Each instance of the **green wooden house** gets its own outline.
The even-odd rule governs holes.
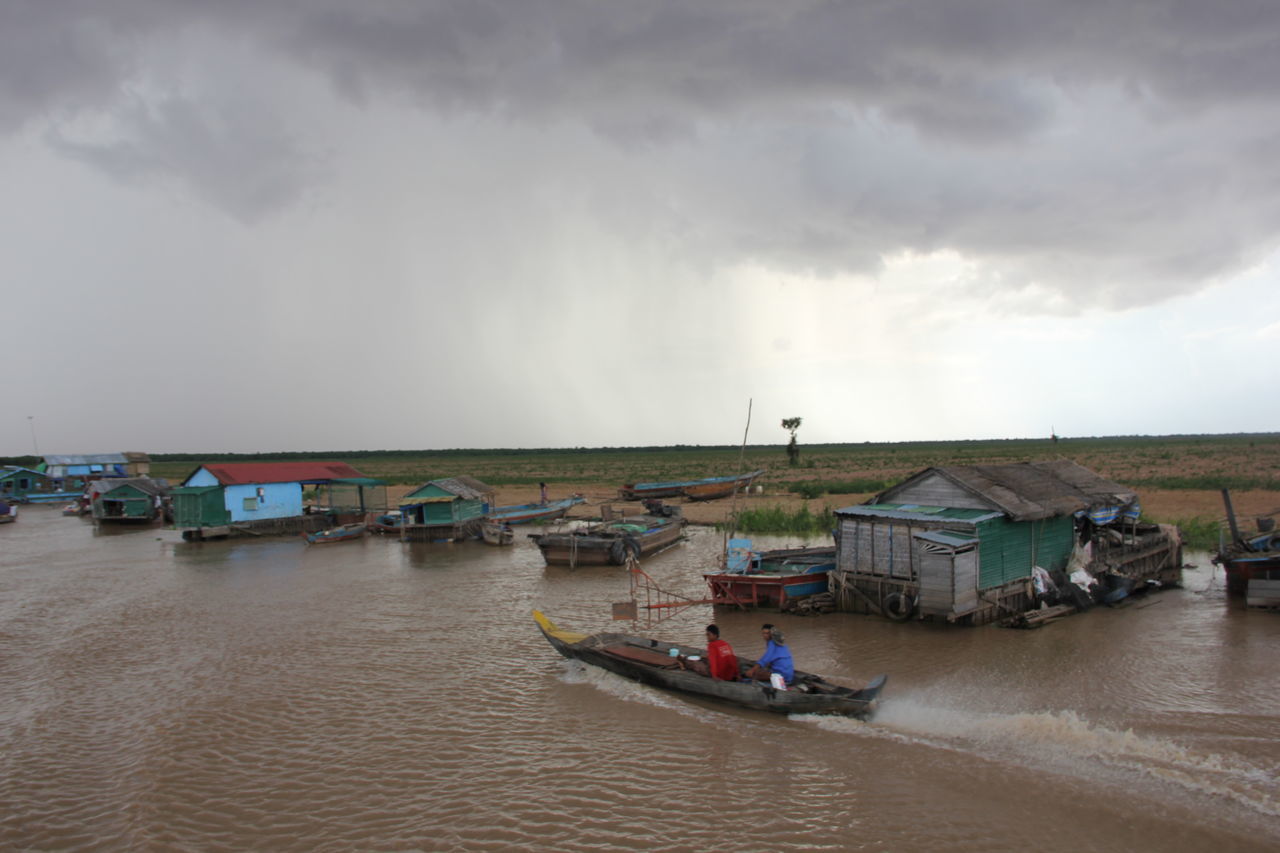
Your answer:
[[[144,524],[160,520],[169,490],[167,481],[141,477],[100,481],[106,488],[94,495],[91,505],[91,512],[95,522],[112,524],[121,523]]]
[[[1048,573],[1065,571],[1087,529],[1096,523],[1138,518],[1137,494],[1068,460],[995,465],[933,467],[916,474],[863,504],[837,510],[837,570],[833,575],[832,589],[856,609],[904,619],[913,615],[977,622],[990,621],[1027,608],[1034,596],[1031,580],[1037,566]]]
[[[397,503],[403,518],[403,535],[408,539],[431,541],[469,538],[479,534],[483,520],[494,504],[494,489],[475,478],[463,475],[450,478],[433,480],[404,495]]]

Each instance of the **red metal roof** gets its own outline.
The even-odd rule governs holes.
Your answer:
[[[320,462],[217,463],[203,466],[223,485],[235,485],[288,482],[314,482],[350,478],[361,478],[366,476],[346,463],[332,461]]]

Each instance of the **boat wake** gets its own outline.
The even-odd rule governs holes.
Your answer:
[[[1041,767],[1047,771],[1096,782],[1130,784],[1135,777],[1152,780],[1185,792],[1223,798],[1255,814],[1280,818],[1280,782],[1273,767],[1262,766],[1241,755],[1199,751],[1170,740],[1095,725],[1071,710],[1012,713],[979,712],[935,704],[927,699],[909,695],[895,697],[881,706],[872,722],[810,716],[803,719],[826,730],[960,752],[982,759]]]

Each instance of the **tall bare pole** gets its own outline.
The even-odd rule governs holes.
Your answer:
[[[33,449],[35,457],[39,457],[38,447],[34,425],[34,416],[26,416],[29,422],[33,443]]]
[[[726,526],[725,531],[722,560],[727,566],[728,546],[728,541],[736,525],[737,511],[737,503],[739,488],[735,485],[732,498],[730,518],[730,523]],[[745,446],[749,432],[752,408],[753,398],[749,398],[747,419],[740,451],[739,475],[745,473]]]

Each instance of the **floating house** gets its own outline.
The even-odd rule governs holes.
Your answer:
[[[77,478],[63,479],[50,477],[46,472],[17,466],[6,466],[0,469],[0,498],[15,503],[42,503],[67,501],[79,496],[83,487],[83,481]]]
[[[1147,581],[1169,584],[1180,583],[1181,543],[1176,529],[1141,522],[1137,494],[1068,460],[1009,464],[935,467],[919,472],[864,504],[836,510],[837,561],[829,584],[839,609],[883,615],[900,621],[914,617],[978,624],[1024,615],[1052,593],[1055,599],[1087,607],[1089,594],[1080,583],[1097,593],[1120,597]]]
[[[463,475],[450,478],[433,480],[407,494],[398,501],[402,519],[401,532],[402,539],[416,541],[457,540],[481,536],[485,518],[495,504],[495,489],[476,479]]]
[[[82,481],[103,477],[141,477],[150,475],[150,458],[146,453],[126,452],[125,453],[82,455],[47,455],[43,457],[44,462],[43,469],[51,478],[78,478]]]
[[[309,462],[221,463],[201,466],[171,492],[175,527],[183,530],[183,538],[190,540],[255,535],[311,532],[339,524],[362,521],[368,512],[385,510],[385,483],[368,477],[344,462]]]
[[[130,478],[113,478],[89,484],[94,490],[90,505],[93,520],[101,524],[148,524],[162,519],[169,492],[168,481],[146,477]]]

